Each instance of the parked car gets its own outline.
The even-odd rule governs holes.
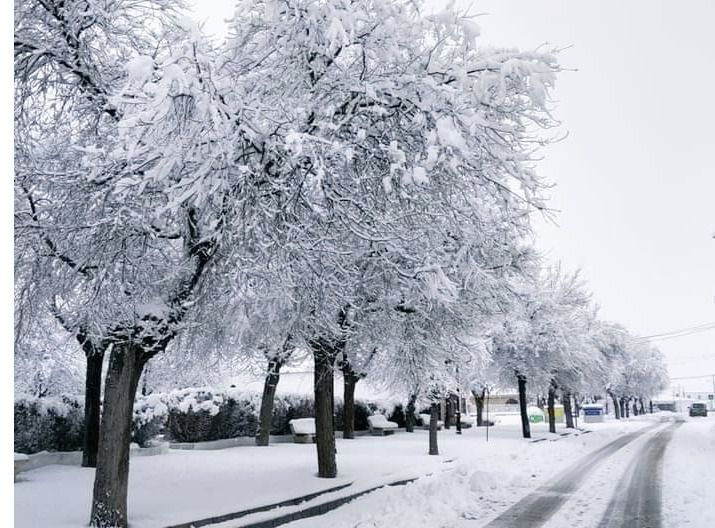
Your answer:
[[[694,416],[703,416],[707,417],[707,408],[705,403],[693,403],[689,408],[689,416],[693,417]]]

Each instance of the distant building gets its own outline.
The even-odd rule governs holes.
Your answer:
[[[687,412],[689,405],[694,402],[706,403],[708,410],[715,412],[715,388],[711,384],[711,380],[700,378],[691,380],[679,381],[673,384],[669,390],[662,393],[653,402],[655,406],[662,410],[673,410],[676,412]]]

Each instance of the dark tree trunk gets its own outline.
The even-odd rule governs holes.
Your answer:
[[[275,396],[280,377],[281,361],[277,359],[271,359],[268,363],[268,368],[266,377],[264,383],[259,418],[259,429],[256,438],[256,446],[269,446],[271,424],[272,420]]]
[[[566,428],[574,429],[574,425],[571,401],[571,393],[567,391],[562,391],[562,397],[566,424]]]
[[[344,395],[343,418],[343,439],[354,439],[355,405],[355,387],[360,378],[350,373],[344,374]]]
[[[609,391],[608,392],[608,393],[612,400],[614,411],[615,418],[618,420],[621,418],[620,409],[617,397],[616,396],[613,392]]]
[[[639,402],[640,406],[639,410],[640,414],[644,414],[646,413],[644,405],[644,402],[642,398],[639,398]]]
[[[433,402],[430,407],[429,439],[429,455],[439,455],[437,435],[438,423],[440,411],[440,404]]]
[[[652,400],[649,400],[649,410],[650,414],[653,414],[653,404]]]
[[[406,432],[414,433],[415,420],[415,407],[417,396],[416,394],[411,394],[407,404],[405,416],[406,420]]]
[[[334,396],[333,391],[334,365],[337,354],[334,347],[322,342],[313,344],[314,366],[314,384],[316,439],[316,444],[318,459],[318,478],[335,478],[337,474],[335,437],[333,423],[333,406]]]
[[[475,400],[476,408],[476,414],[477,426],[480,427],[484,425],[483,420],[483,414],[485,393],[485,389],[483,389],[479,392],[473,390],[472,393]]]
[[[138,345],[131,343],[116,343],[113,348],[110,357],[104,393],[104,409],[102,413],[97,464],[94,483],[90,525],[101,528],[118,527],[123,528],[127,526],[127,495],[129,460],[129,450],[131,439],[131,426],[133,414],[133,405],[139,380],[145,363],[143,351]]]
[[[526,389],[526,376],[517,373],[519,400],[520,411],[522,426],[522,432],[523,438],[531,438],[530,431],[530,426],[527,412]]]
[[[549,433],[556,433],[555,408],[554,410],[555,400],[555,394],[556,390],[555,386],[552,381],[549,387],[548,391],[547,402],[547,406],[549,429]]]
[[[631,417],[630,416],[630,411],[629,407],[628,402],[625,398],[622,398],[620,402],[621,406],[621,415],[626,417],[627,418]]]
[[[100,425],[101,393],[102,369],[104,353],[97,351],[86,356],[85,396],[84,415],[84,431],[83,446],[82,467],[96,467]]]
[[[634,399],[632,404],[633,408],[633,416],[638,416],[639,412],[637,404],[637,400]]]
[[[445,404],[445,408],[444,427],[446,430],[450,428],[451,414],[451,401],[449,397],[448,397],[444,399]]]

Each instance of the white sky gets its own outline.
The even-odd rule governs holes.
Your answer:
[[[478,19],[484,43],[532,49],[546,42],[568,48],[560,54],[563,67],[579,70],[561,73],[555,94],[555,114],[569,135],[564,141],[547,149],[538,170],[557,186],[551,193],[551,206],[560,211],[555,225],[537,222],[539,245],[551,260],[561,260],[567,268],[581,268],[605,319],[618,321],[640,335],[658,334],[715,320],[715,209],[714,142],[715,106],[712,97],[715,80],[715,1],[633,0],[572,1],[568,0],[482,0],[456,2],[474,13],[486,13]],[[715,374],[715,329],[711,331],[656,343],[667,356],[671,377]],[[197,18],[205,21],[208,33],[224,34],[223,20],[232,15],[234,0],[195,0]],[[680,382],[712,390],[712,380],[689,380]],[[443,5],[439,0],[430,0],[431,7]]]

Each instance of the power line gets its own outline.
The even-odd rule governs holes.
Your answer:
[[[701,375],[692,376],[688,376],[674,377],[670,378],[671,381],[676,380],[695,379],[708,378],[712,378],[715,374],[715,373],[711,374]]]
[[[683,337],[715,329],[715,320],[714,322],[704,323],[700,325],[694,326],[657,334],[636,337],[635,340],[650,341],[656,341]]]

